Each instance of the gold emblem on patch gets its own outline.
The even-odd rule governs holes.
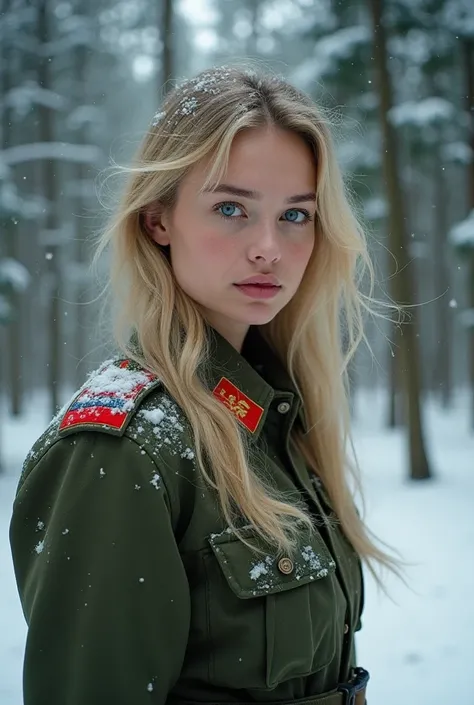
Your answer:
[[[253,433],[257,428],[264,411],[262,407],[258,405],[226,378],[222,377],[212,393],[228,408],[245,427]]]

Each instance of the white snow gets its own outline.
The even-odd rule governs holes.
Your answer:
[[[15,146],[3,150],[2,154],[2,158],[7,165],[14,165],[46,159],[63,160],[69,162],[88,164],[96,164],[100,161],[101,155],[100,149],[93,145],[80,145],[61,142],[44,142],[42,143],[33,143]]]
[[[155,473],[154,474],[151,480],[150,479],[150,484],[152,484],[156,490],[158,490],[160,486],[160,478],[159,474]]]
[[[162,119],[166,116],[166,112],[164,111],[160,111],[154,114],[152,121],[152,123],[151,121],[152,126],[157,126]]]
[[[267,574],[268,573],[268,569],[267,568],[263,562],[259,562],[253,566],[249,573],[252,580],[256,580],[263,575]]]
[[[80,105],[69,114],[65,123],[68,128],[73,130],[77,130],[89,124],[93,125],[100,122],[103,115],[99,107],[88,105]]]
[[[451,243],[456,247],[465,247],[474,248],[474,208],[465,220],[452,227],[449,236]]]
[[[27,289],[30,281],[30,276],[28,270],[19,262],[12,258],[0,258],[0,284],[8,283],[16,292],[21,292]]]
[[[437,97],[431,97],[423,100],[415,101],[407,101],[396,106],[391,109],[388,116],[393,125],[398,127],[403,126],[413,126],[422,129],[432,125],[437,125],[446,124],[452,122],[456,113],[456,109],[454,105],[447,100]]]
[[[153,409],[143,409],[138,413],[143,416],[146,420],[155,425],[159,425],[165,416],[165,412],[159,408]]]
[[[472,547],[474,543],[474,436],[468,429],[469,395],[458,395],[453,412],[445,413],[431,403],[426,410],[426,435],[435,478],[431,481],[414,484],[407,481],[405,442],[400,431],[386,431],[381,424],[387,407],[385,395],[374,393],[358,401],[358,418],[355,427],[355,440],[364,474],[369,524],[376,534],[399,550],[412,565],[407,570],[408,588],[395,578],[387,575],[387,587],[394,602],[378,593],[371,578],[366,579],[366,607],[363,617],[363,627],[357,638],[358,662],[372,673],[367,701],[376,705],[441,705],[472,702],[472,669],[474,621],[474,566]],[[0,477],[0,582],[2,589],[0,608],[0,700],[2,705],[20,705],[22,662],[26,631],[14,579],[8,537],[12,502],[23,459],[35,439],[47,425],[46,399],[35,397],[30,400],[28,416],[15,420],[1,420],[1,444],[6,473]],[[32,532],[32,550],[39,535]]]
[[[471,0],[457,0],[454,2],[443,3],[440,13],[440,26],[447,27],[453,33],[470,39],[474,39],[474,14]]]
[[[316,570],[321,568],[321,561],[319,557],[314,551],[311,546],[306,546],[302,552],[302,556],[304,560],[309,566],[312,570]]]
[[[106,368],[99,371],[91,377],[87,386],[87,390],[94,393],[108,393],[121,395],[125,395],[133,392],[138,385],[145,385],[150,381],[150,377],[142,371],[134,371],[127,368],[118,367],[114,365],[111,365]],[[86,395],[81,399],[86,400]]]
[[[11,107],[19,117],[25,118],[36,106],[40,105],[56,111],[66,110],[67,102],[65,98],[57,93],[48,89],[43,88],[34,81],[28,80],[22,84],[11,89],[5,96],[5,104]]]
[[[449,162],[453,162],[465,165],[470,164],[473,158],[473,153],[469,144],[459,141],[445,144],[441,146],[441,158]]]

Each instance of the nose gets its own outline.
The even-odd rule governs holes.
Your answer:
[[[255,229],[248,252],[248,256],[251,261],[260,260],[264,260],[267,262],[277,262],[281,257],[281,250],[279,236],[274,223],[260,223]]]

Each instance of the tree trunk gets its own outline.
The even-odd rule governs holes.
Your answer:
[[[50,412],[54,416],[59,405],[59,388],[61,375],[60,316],[60,293],[61,289],[59,256],[60,252],[60,240],[59,223],[56,209],[57,193],[57,181],[54,160],[44,160],[43,172],[44,194],[47,205],[45,229],[42,233],[47,267],[49,308],[48,313],[48,338],[49,342],[48,385],[50,400]],[[38,61],[38,83],[44,90],[53,90],[51,66],[52,58],[47,48],[51,46],[51,15],[52,11],[51,0],[40,0],[37,5],[38,13],[38,41],[41,54]],[[53,142],[55,129],[54,124],[54,111],[45,105],[40,105],[38,109],[39,125],[39,138],[41,142]]]
[[[469,138],[472,155],[474,152],[474,40],[466,38],[463,41],[463,47],[466,82],[466,107],[467,113],[470,117],[470,123],[469,127],[470,133]],[[471,394],[471,426],[474,431],[474,324],[468,330],[468,343],[469,375]],[[468,257],[468,285],[467,300],[469,309],[474,312],[474,252],[472,249]],[[469,211],[474,210],[474,160],[471,159],[468,169],[468,196],[467,200]]]
[[[21,355],[22,351],[21,338],[20,303],[18,294],[14,292],[11,295],[11,303],[18,316],[9,324],[7,333],[8,359],[8,371],[6,384],[8,384],[10,413],[15,416],[21,415],[22,409],[22,382]],[[14,52],[8,37],[4,35],[1,56],[1,84],[0,95],[6,97],[13,86],[13,74]],[[18,234],[16,225],[12,216],[4,219],[2,226],[6,242],[5,254],[14,259],[18,259]],[[7,102],[4,102],[2,108],[2,148],[6,149],[14,144],[11,110]],[[2,16],[6,17],[11,11],[11,0],[5,0],[2,4]]]
[[[391,244],[391,249],[398,261],[398,273],[392,280],[394,300],[401,306],[414,302],[414,286],[409,266],[408,241],[405,225],[404,204],[399,173],[398,156],[395,132],[388,118],[388,114],[393,104],[391,78],[388,68],[386,44],[386,33],[382,18],[383,0],[370,0],[374,34],[374,55],[380,103],[380,115],[383,138],[383,167],[389,205],[389,221]],[[398,340],[400,359],[400,369],[405,394],[406,418],[408,429],[410,478],[415,479],[425,479],[431,476],[426,452],[421,419],[420,398],[420,364],[418,346],[416,309],[412,308],[409,313],[411,320],[408,324],[403,324]]]
[[[251,32],[246,41],[246,50],[245,52],[247,56],[257,56],[258,52],[259,24],[259,9],[260,0],[247,0],[247,6],[251,16]]]
[[[160,94],[165,95],[171,88],[170,80],[174,77],[173,35],[173,19],[174,13],[173,0],[162,0],[163,6],[163,19],[162,40],[163,44],[162,59],[162,71],[161,80],[162,84]]]
[[[452,334],[452,319],[451,310],[448,304],[450,298],[450,288],[449,250],[447,242],[447,235],[448,227],[446,194],[448,190],[444,175],[438,146],[433,146],[434,174],[434,202],[437,207],[433,210],[434,216],[433,226],[434,240],[434,280],[436,288],[434,295],[436,311],[436,322],[437,340],[435,360],[433,370],[433,380],[436,393],[440,395],[442,406],[445,410],[450,406],[452,394],[451,366]]]
[[[400,425],[399,402],[399,386],[398,382],[399,378],[398,365],[398,358],[390,347],[389,370],[389,394],[388,417],[388,428],[393,429]],[[392,337],[395,341],[397,335],[394,324],[392,327]]]
[[[73,201],[73,213],[75,213],[74,229],[75,233],[75,262],[77,269],[75,276],[75,298],[74,345],[73,355],[76,361],[74,370],[75,386],[79,387],[84,381],[83,368],[83,362],[86,352],[87,309],[86,300],[87,289],[85,273],[87,259],[86,244],[86,235],[83,216],[85,201],[84,189],[88,172],[87,166],[80,161],[73,165],[74,196]],[[74,55],[75,98],[77,106],[87,104],[86,87],[87,64],[89,53],[86,47],[82,44],[75,48]],[[77,144],[84,144],[88,143],[86,127],[82,126],[76,133]]]

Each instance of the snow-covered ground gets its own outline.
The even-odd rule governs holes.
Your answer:
[[[378,592],[368,578],[363,628],[358,637],[358,661],[371,672],[369,705],[447,705],[451,703],[474,705],[473,670],[474,652],[474,435],[468,432],[468,396],[459,397],[452,412],[444,414],[432,404],[425,409],[427,445],[435,474],[434,481],[413,484],[406,481],[406,454],[403,436],[398,432],[389,433],[383,429],[384,398],[380,395],[360,399],[355,433],[360,462],[363,468],[368,505],[368,521],[375,533],[399,550],[413,566],[407,569],[408,588],[394,578],[386,578],[392,601]],[[1,420],[2,446],[7,471],[0,478],[0,705],[21,705],[21,673],[25,628],[14,581],[7,533],[13,497],[23,458],[47,422],[43,399],[30,399],[30,412],[19,420]]]

